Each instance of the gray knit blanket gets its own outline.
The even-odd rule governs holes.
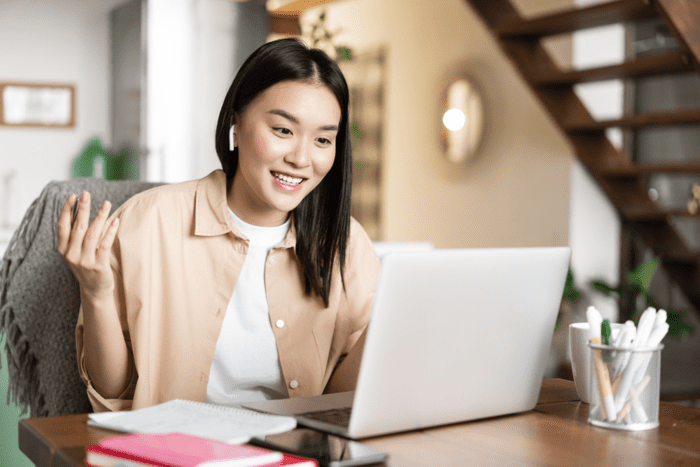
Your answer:
[[[5,333],[9,380],[7,402],[21,407],[23,415],[28,409],[32,417],[92,412],[85,386],[78,373],[75,343],[75,330],[80,302],[78,282],[57,250],[57,221],[63,204],[71,193],[79,195],[84,189],[91,193],[91,222],[105,198],[111,202],[114,210],[132,195],[160,184],[132,181],[106,181],[98,179],[78,179],[67,181],[49,183],[31,205],[5,251],[0,268],[0,340]]]

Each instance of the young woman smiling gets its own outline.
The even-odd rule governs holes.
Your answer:
[[[108,218],[110,205],[106,201],[89,227],[90,193],[68,198],[58,221],[59,250],[80,283],[81,308],[76,330],[78,365],[95,411],[140,408],[176,398],[227,404],[265,398],[298,397],[354,388],[365,330],[369,321],[380,264],[367,234],[350,215],[352,162],[349,132],[347,85],[336,63],[320,50],[310,49],[292,38],[264,44],[241,67],[224,100],[216,129],[216,151],[223,167],[203,179],[160,187],[135,195]],[[78,215],[71,224],[71,211],[78,201]]]

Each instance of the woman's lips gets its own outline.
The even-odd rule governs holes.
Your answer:
[[[273,179],[277,186],[289,191],[294,191],[300,188],[303,183],[307,179],[289,174],[285,174],[278,172],[271,172]]]

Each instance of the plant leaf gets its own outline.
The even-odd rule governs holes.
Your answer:
[[[362,138],[362,132],[358,121],[356,120],[352,122],[350,130],[351,130],[351,135],[353,140],[356,141],[360,141]]]
[[[677,338],[681,338],[685,335],[690,335],[694,332],[694,328],[684,321],[683,320],[683,316],[686,312],[679,310],[667,310],[667,322],[669,325],[669,334]]]
[[[581,293],[575,288],[573,275],[571,267],[569,268],[565,284],[563,295],[563,300],[568,300],[572,302],[575,302],[579,300]]]
[[[658,256],[654,258],[654,259],[642,264],[636,269],[628,273],[628,281],[630,285],[635,284],[640,285],[642,289],[649,289],[652,278],[660,263],[660,257]]]
[[[591,286],[604,294],[604,295],[609,296],[614,293],[620,296],[622,291],[618,288],[613,287],[601,280],[596,280],[591,282]]]
[[[645,299],[648,306],[656,308],[657,310],[661,307],[656,299],[652,296],[651,295],[647,289],[640,289],[639,292]]]
[[[350,48],[346,47],[339,47],[335,50],[337,51],[337,56],[336,61],[348,60],[352,60],[352,52]]]

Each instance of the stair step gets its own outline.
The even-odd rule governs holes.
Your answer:
[[[621,64],[597,68],[559,72],[540,72],[536,75],[531,77],[532,82],[539,86],[574,84],[586,82],[591,82],[615,79],[634,78],[652,75],[660,75],[694,71],[690,56],[681,52],[674,52],[662,54],[640,57]]]
[[[559,76],[556,64],[539,39],[544,37],[611,24],[631,22],[662,17],[678,41],[681,52],[685,52],[693,66],[700,70],[700,45],[695,10],[682,8],[691,4],[696,8],[700,5],[699,0],[620,0],[578,10],[571,10],[552,15],[523,19],[512,4],[515,0],[466,0],[494,34],[502,51],[513,63],[552,117],[564,131],[578,158],[599,183],[600,187],[616,207],[624,222],[652,250],[663,256],[669,278],[679,284],[695,309],[700,313],[700,255],[691,258],[686,240],[681,236],[674,222],[674,215],[681,215],[681,209],[667,211],[648,199],[647,187],[643,180],[632,178],[614,180],[605,175],[614,171],[609,167],[631,165],[627,156],[613,146],[603,133],[609,127],[640,127],[650,125],[664,125],[700,123],[700,110],[690,110],[665,114],[638,114],[616,120],[595,122],[571,86],[578,82],[607,79],[613,77],[651,73],[651,62],[638,61],[615,67]],[[672,3],[676,8],[671,19],[680,24],[672,23],[667,14]],[[643,169],[625,169],[622,173],[641,174]],[[681,252],[670,260],[666,260],[665,252]],[[673,60],[666,56],[647,60]],[[691,42],[699,48],[689,48],[687,42]]]
[[[635,210],[627,210],[624,214],[625,218],[630,221],[662,221],[666,220],[670,217],[696,217],[700,221],[700,216],[691,214],[687,209],[662,209],[648,210],[641,209]]]
[[[664,113],[648,113],[632,115],[619,119],[582,122],[564,122],[563,125],[566,130],[575,132],[598,131],[613,127],[634,128],[650,126],[694,124],[700,123],[700,109],[692,109],[680,111]]]
[[[696,173],[700,174],[700,163],[687,163],[683,164],[642,164],[620,167],[606,168],[599,171],[607,178],[631,178],[651,175],[661,173],[689,174]]]
[[[700,264],[700,253],[689,251],[684,252],[667,252],[663,257],[663,263],[670,263],[682,265],[684,264],[691,265],[696,265]]]
[[[570,9],[549,15],[540,16],[529,19],[498,24],[495,28],[495,33],[504,39],[528,37],[535,38],[560,34],[590,28],[623,22],[644,20],[658,17],[657,13],[653,7],[641,0],[619,0],[611,2],[582,8]]]
[[[655,5],[665,23],[678,41],[682,50],[685,50],[694,56],[696,69],[700,73],[700,35],[698,35],[698,18],[700,18],[700,3],[696,0],[654,0]]]
[[[699,217],[695,214],[691,214],[688,210],[687,208],[685,209],[672,209],[666,210],[666,212],[669,216],[676,217]],[[700,218],[697,219],[700,220]]]
[[[669,215],[666,211],[662,210],[650,210],[636,209],[634,210],[628,209],[622,214],[625,220],[637,222],[642,221],[648,221],[653,222],[666,221]]]

